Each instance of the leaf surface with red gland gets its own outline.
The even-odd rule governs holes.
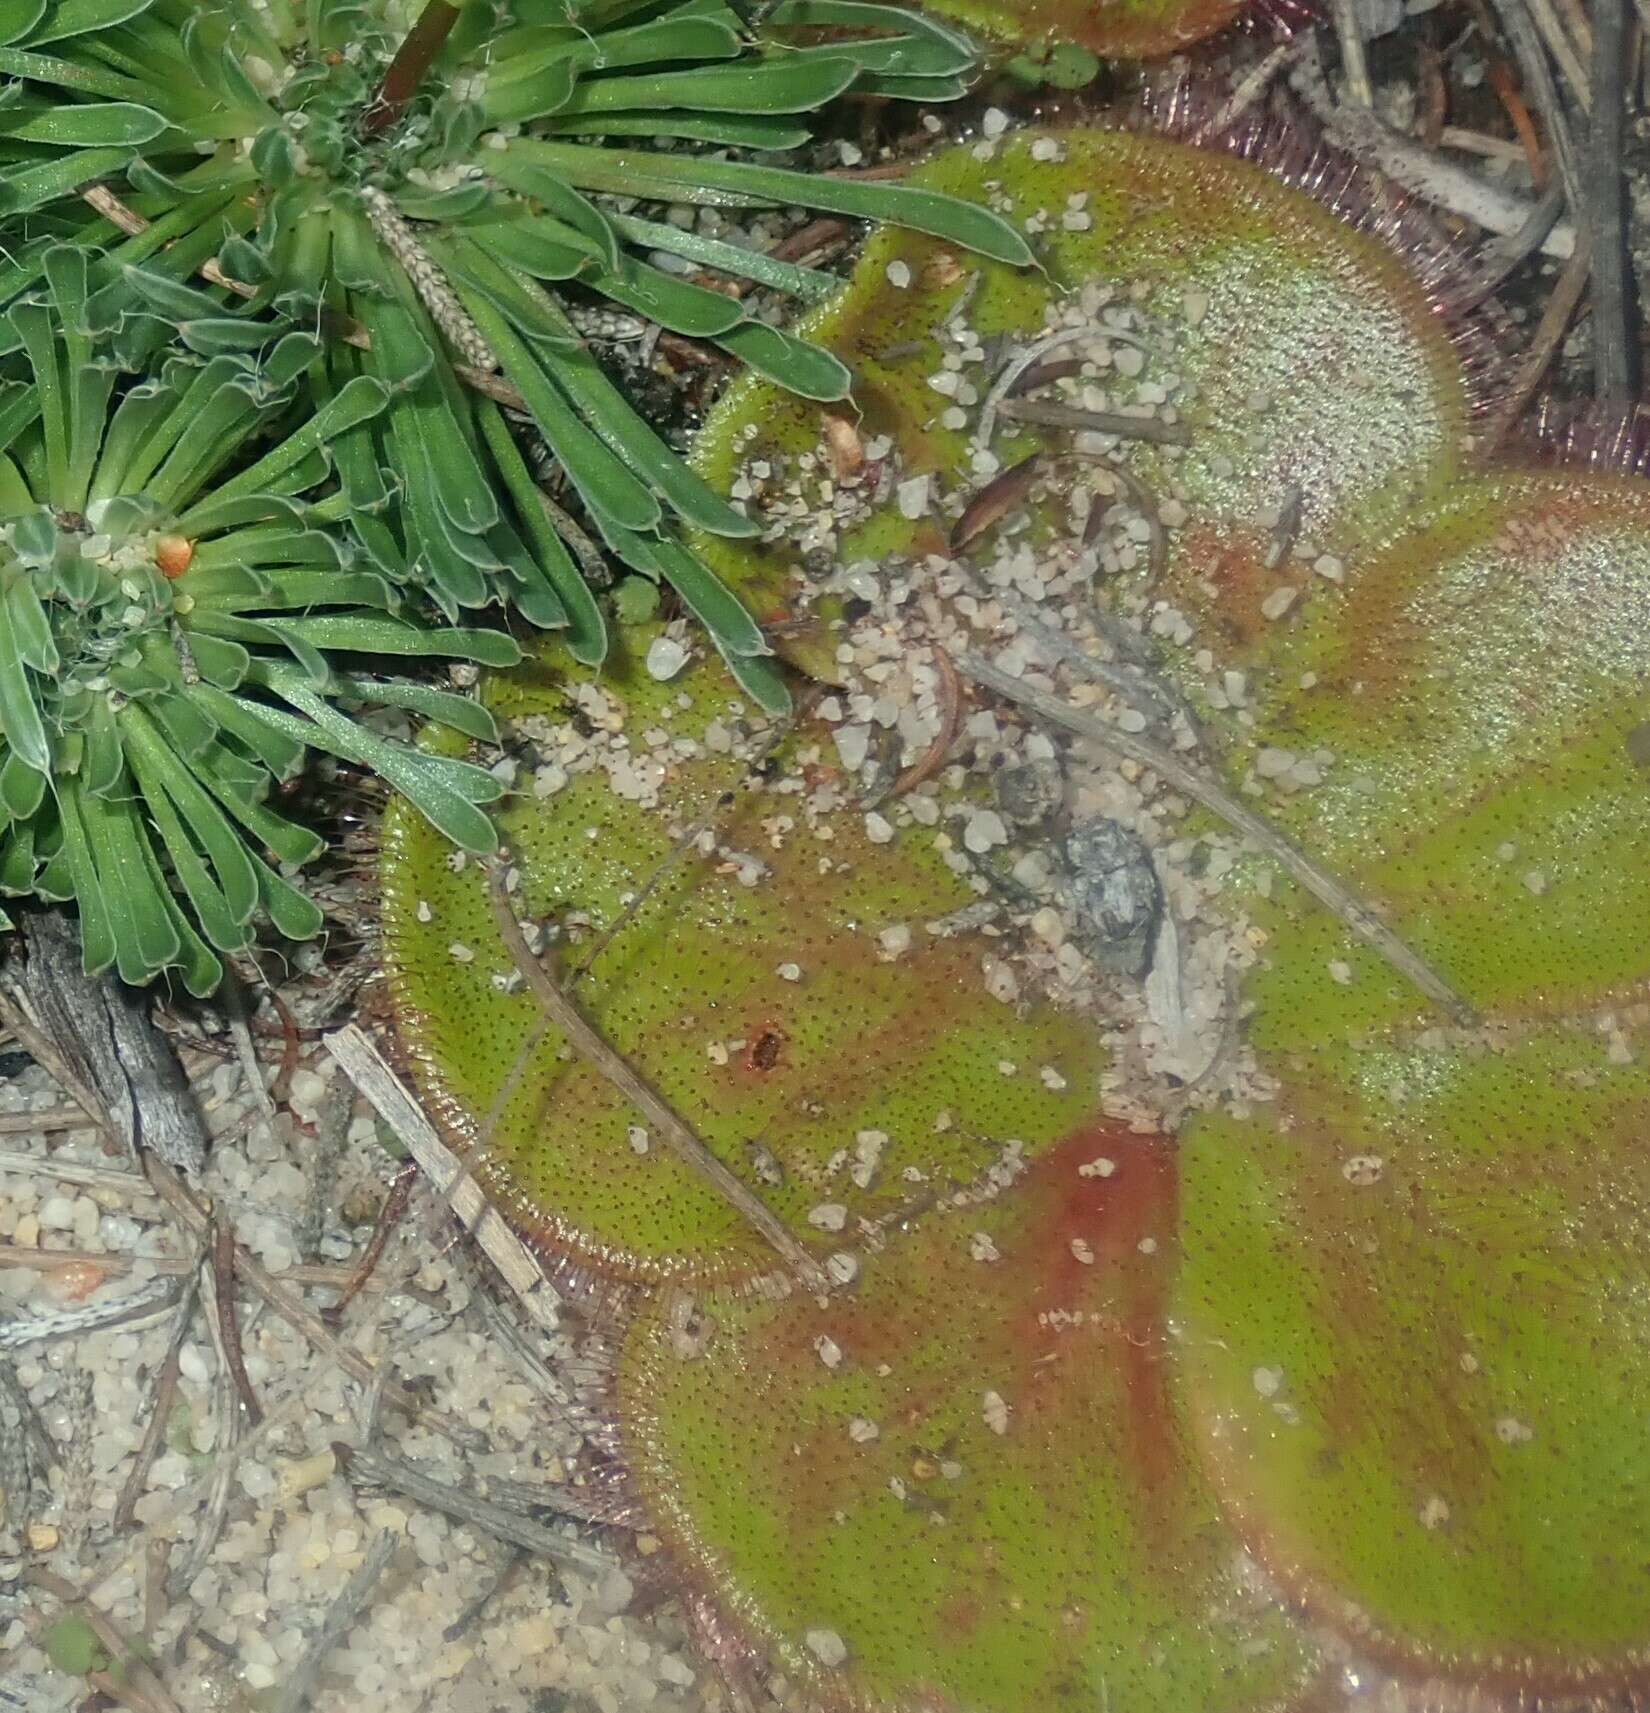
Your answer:
[[[1077,43],[1103,58],[1133,60],[1158,58],[1177,53],[1229,26],[1244,9],[1244,0],[942,0],[931,9],[993,39],[1036,49],[1046,43]]]
[[[662,684],[629,656],[599,678],[550,654],[534,672],[488,678],[485,699],[504,725],[545,732],[580,717],[590,736],[564,742],[565,782],[542,800],[526,790],[500,817],[519,880],[518,911],[539,920],[580,913],[593,938],[624,918],[573,994],[589,1019],[696,1132],[822,1258],[861,1242],[861,1221],[882,1221],[955,1184],[978,1184],[1036,1154],[1093,1114],[1105,1054],[1091,1025],[1043,1005],[1018,1007],[988,993],[983,965],[1007,944],[972,930],[943,936],[928,927],[978,899],[920,826],[877,843],[862,808],[835,791],[834,750],[809,726],[774,754],[774,786],[749,783],[747,764],[706,740],[714,722],[726,732],[751,713],[720,665],[705,664]],[[719,1194],[683,1164],[609,1083],[552,1033],[534,1050],[478,1161],[478,1173],[507,1216],[573,1279],[745,1281],[774,1270],[779,1259]],[[387,818],[382,866],[386,963],[400,1037],[425,1097],[464,1146],[478,1139],[541,1015],[515,983],[480,872],[451,866],[449,849],[395,810]],[[711,834],[672,859],[680,834],[702,824]],[[563,957],[563,978],[580,957],[577,941]]]
[[[1176,1164],[1168,1141],[1102,1125],[1072,1134],[996,1199],[947,1207],[870,1259],[856,1287],[827,1299],[718,1296],[650,1305],[633,1323],[620,1355],[616,1389],[622,1451],[650,1518],[689,1584],[746,1646],[772,1652],[812,1706],[928,1713],[1073,1713],[1109,1704],[1146,1713],[1231,1713],[1292,1705],[1318,1673],[1312,1644],[1240,1580],[1237,1550],[1191,1457],[1172,1401],[1166,1303],[1175,1256]]]
[[[1650,1684],[1650,1488],[1641,1451],[1650,1395],[1650,913],[1650,792],[1634,740],[1650,717],[1650,492],[1621,478],[1516,475],[1465,485],[1372,557],[1342,599],[1275,649],[1255,705],[1259,741],[1332,754],[1323,785],[1267,805],[1298,839],[1341,873],[1483,1013],[1478,1026],[1450,1024],[1326,913],[1280,883],[1255,919],[1271,936],[1245,994],[1255,1011],[1249,1037],[1280,1091],[1274,1105],[1196,1116],[1183,1137],[1185,1265],[1174,1286],[1184,1399],[1228,1514],[1257,1558],[1308,1609],[1393,1666],[1518,1695],[1598,1694]]]
[[[853,370],[863,440],[891,439],[904,478],[930,474],[945,499],[927,515],[911,520],[891,498],[859,506],[823,461],[831,487],[811,536],[844,562],[945,552],[948,527],[982,480],[970,463],[990,372],[961,365],[979,398],[956,428],[941,419],[955,399],[931,385],[951,355],[947,328],[960,319],[982,344],[1024,348],[1086,287],[1111,290],[1116,304],[1137,307],[1150,336],[1143,386],[1173,380],[1185,448],[1130,443],[1126,464],[1160,501],[1177,495],[1187,520],[1172,532],[1168,576],[1155,592],[1180,604],[1219,647],[1265,629],[1259,610],[1274,581],[1242,578],[1243,546],[1262,548],[1272,532],[1265,515],[1300,490],[1299,538],[1347,555],[1461,473],[1475,393],[1454,334],[1389,238],[1359,228],[1253,162],[1148,135],[1073,128],[1018,132],[996,143],[946,150],[918,169],[909,182],[988,200],[1033,230],[1046,273],[985,263],[918,236],[885,229],[872,237],[848,285],[803,325]],[[696,440],[696,464],[713,484],[740,495],[754,465],[790,470],[821,446],[820,412],[750,377],[733,386]],[[700,539],[696,545],[767,620],[789,616],[800,602],[794,546]],[[999,419],[991,446],[1004,468],[1038,448],[1069,455],[1072,436]],[[777,475],[756,478],[747,503],[766,524],[780,524],[793,498]],[[833,676],[832,650],[816,636],[777,644],[818,676]],[[1119,386],[1112,407],[1154,414],[1136,386]],[[1045,507],[1034,540],[1070,530]],[[783,503],[765,516],[765,491]]]

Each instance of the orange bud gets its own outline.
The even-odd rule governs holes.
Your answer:
[[[173,533],[161,536],[155,543],[154,556],[156,565],[167,578],[178,578],[188,570],[194,554],[194,543],[181,535]]]

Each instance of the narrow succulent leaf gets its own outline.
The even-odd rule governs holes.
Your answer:
[[[403,184],[395,190],[396,209],[407,219],[437,223],[444,223],[467,219],[498,201],[485,180],[470,180],[443,190],[426,190],[411,184]]]
[[[13,215],[27,213],[113,173],[125,162],[128,152],[124,147],[81,150],[13,173],[0,186],[0,213]]]
[[[230,479],[217,485],[212,497],[215,502],[254,493],[264,484],[274,481],[330,441],[378,415],[387,403],[388,393],[379,380],[363,375],[353,377],[298,429],[267,454]],[[186,512],[180,522],[186,528],[193,513]]]
[[[538,68],[533,75],[491,81],[480,103],[484,121],[494,126],[539,120],[558,112],[572,99],[578,80],[578,70],[564,53],[553,57],[534,56]]]
[[[224,315],[224,306],[221,299],[152,270],[128,264],[121,271],[121,276],[140,299],[168,317],[180,322],[197,318],[211,319]]]
[[[274,730],[253,711],[255,703],[207,685],[195,686],[194,695],[222,728],[259,761],[277,781],[295,778],[302,766],[305,754],[304,744]],[[250,674],[252,663],[249,656],[247,668]]]
[[[197,547],[190,570],[203,572],[225,566],[247,569],[265,566],[297,567],[303,565],[340,566],[343,552],[336,536],[301,525],[281,525],[244,528]]]
[[[412,656],[446,656],[498,667],[516,664],[521,658],[520,646],[505,632],[480,629],[445,628],[429,630],[402,619],[369,612],[345,613],[283,618],[279,627],[283,635],[302,637],[321,648]]]
[[[14,624],[12,602],[0,600],[0,725],[9,744],[25,764],[43,773],[50,771],[51,754],[39,708],[24,660],[21,643]]]
[[[55,0],[44,9],[45,15],[41,23],[25,32],[23,37],[33,46],[49,44],[77,35],[109,30],[148,9],[153,0]]]
[[[32,492],[12,458],[4,453],[0,453],[0,516],[11,517],[19,515],[33,507],[35,503]]]
[[[821,301],[841,288],[841,280],[822,270],[800,266],[739,245],[630,215],[611,216],[619,233],[635,242],[734,276],[748,278],[811,303]]]
[[[392,743],[346,718],[308,690],[289,669],[271,668],[267,679],[272,688],[308,719],[260,707],[260,717],[304,740],[345,760],[370,767],[398,789],[439,831],[466,850],[485,855],[497,849],[498,837],[491,820],[439,770],[425,765],[433,758]],[[474,768],[474,773],[486,777],[484,769]]]
[[[146,91],[143,85],[104,69],[68,61],[55,57],[6,47],[0,49],[0,75],[63,87],[85,95],[100,95],[118,100],[141,100]]]
[[[312,860],[325,848],[325,841],[318,835],[276,815],[239,788],[224,766],[222,757],[205,757],[198,763],[200,776],[219,805],[257,839],[261,840],[282,862],[298,867]]]
[[[482,163],[500,182],[542,206],[544,210],[595,244],[599,256],[610,268],[618,265],[621,254],[617,238],[606,215],[576,188],[577,180],[558,174],[553,163],[543,163],[514,145],[501,151],[486,151],[490,159]]]
[[[289,939],[301,942],[316,937],[324,927],[324,916],[319,906],[304,893],[265,863],[260,861],[256,864],[261,907],[276,930]]]
[[[609,150],[587,145],[517,140],[498,156],[503,161],[521,152],[549,176],[560,173],[582,189],[679,201],[755,206],[797,205],[906,227],[945,239],[1012,265],[1030,265],[1035,259],[1023,236],[999,214],[947,194],[902,186],[833,178],[747,163]]]
[[[256,875],[243,843],[203,791],[196,801],[197,814],[190,817],[194,838],[175,804],[170,786],[178,770],[169,778],[148,747],[134,742],[127,753],[143,791],[146,806],[160,833],[174,871],[209,940],[223,952],[240,950],[251,941],[248,927],[258,899]],[[238,897],[235,904],[217,877],[225,872],[226,862]],[[196,845],[196,837],[212,861],[211,868]],[[209,834],[202,832],[205,824],[213,828]]]
[[[788,55],[770,60],[724,67],[705,67],[633,77],[609,77],[581,83],[570,101],[559,110],[559,117],[576,114],[597,115],[610,111],[680,108],[692,112],[721,112],[783,115],[815,111],[844,92],[854,82],[859,70],[852,58]]]
[[[769,656],[741,655],[723,655],[724,659],[739,686],[765,712],[776,717],[787,717],[794,709],[784,667],[776,658]]]
[[[359,678],[340,675],[339,682],[343,692],[366,704],[399,707],[461,732],[479,742],[495,743],[499,742],[499,728],[491,711],[482,703],[471,697],[408,681]]]
[[[716,338],[715,342],[747,365],[803,397],[830,403],[847,398],[852,390],[853,375],[836,355],[806,340],[757,320],[749,320]]]
[[[605,248],[571,226],[546,218],[527,220],[499,220],[462,229],[496,258],[540,280],[568,280],[605,261]]]
[[[267,346],[272,336],[272,329],[263,322],[220,316],[189,319],[178,322],[178,335],[189,349],[203,355],[210,356],[222,353],[255,352]]]
[[[742,49],[739,34],[731,25],[712,17],[678,17],[626,30],[609,32],[590,44],[554,42],[537,53],[523,54],[503,62],[490,78],[480,106],[487,123],[493,126],[539,117],[555,109],[540,102],[562,96],[563,80],[573,74],[599,56],[603,69],[613,70],[642,65],[736,58]]]
[[[60,658],[47,616],[32,582],[27,577],[19,576],[13,579],[4,592],[19,655],[24,664],[49,677],[58,674]]]
[[[773,651],[751,613],[695,556],[669,538],[647,540],[632,548],[642,562],[640,569],[651,569],[671,585],[706,628],[725,658],[763,656]]]
[[[107,697],[97,697],[93,703],[91,716],[83,728],[84,748],[80,771],[84,786],[93,796],[105,797],[114,793],[123,780],[125,760],[113,713]]]
[[[61,491],[68,486],[68,408],[58,356],[58,341],[50,312],[44,303],[26,302],[13,306],[8,318],[23,340],[33,373],[44,437],[45,480],[53,491]]]
[[[214,992],[222,981],[224,965],[200,936],[179,904],[160,866],[152,845],[145,840],[142,848],[152,887],[162,901],[179,940],[179,949],[171,965],[178,973],[186,991],[196,998],[203,998]]]
[[[207,682],[223,690],[234,690],[243,681],[250,661],[249,651],[239,643],[196,632],[189,637],[189,643],[197,670]]]
[[[520,389],[537,426],[585,500],[622,527],[643,530],[653,527],[661,515],[657,501],[584,422],[502,315],[478,290],[464,292],[466,307],[500,359],[510,380]]]
[[[516,513],[539,566],[556,591],[566,616],[565,642],[575,659],[586,665],[599,665],[607,653],[607,631],[600,607],[562,539],[550,523],[543,498],[496,404],[484,400],[478,408],[478,420],[494,461],[515,504]]]
[[[133,985],[145,985],[177,958],[182,945],[161,893],[154,885],[142,851],[143,834],[132,803],[83,793],[79,803],[99,884],[106,889],[116,949],[116,967],[123,981]]]
[[[0,39],[6,43],[23,42],[32,37],[45,13],[48,0],[5,0],[5,4],[0,6]]]
[[[32,824],[26,822],[8,829],[0,842],[0,894],[11,896],[27,896],[36,891],[39,866],[35,848],[35,830]]]
[[[721,335],[748,318],[738,300],[663,272],[651,265],[626,257],[618,269],[592,272],[588,282],[594,289],[637,314],[690,338],[709,338]]]
[[[44,798],[48,776],[24,762],[15,750],[8,748],[0,765],[0,806],[12,819],[26,821],[36,814]]]
[[[266,491],[226,494],[221,485],[174,520],[175,528],[193,539],[208,537],[227,530],[275,519],[297,520],[313,514],[315,509],[284,494]]]
[[[78,786],[71,781],[56,782],[55,791],[62,837],[62,862],[79,909],[82,958],[82,967],[88,976],[99,976],[115,964],[117,952],[108,906],[111,901],[100,882],[81,813],[82,800]]]
[[[0,111],[0,137],[19,142],[65,148],[133,148],[156,138],[167,128],[165,119],[151,108],[133,103],[108,102],[46,107],[16,105]]]
[[[228,611],[251,612],[285,609],[303,611],[335,605],[365,604],[389,612],[398,602],[385,579],[374,571],[288,568],[283,564],[280,569],[264,573],[261,587],[256,594],[201,597],[202,603]]]
[[[666,110],[658,112],[603,112],[598,126],[604,137],[675,137],[714,145],[779,152],[802,148],[814,134],[805,126],[767,115],[732,113],[701,114],[682,110]],[[576,115],[558,115],[535,125],[535,133],[580,135],[591,131],[591,122]]]
[[[974,44],[961,32],[917,10],[873,3],[869,0],[781,0],[763,15],[764,28],[775,30],[791,28],[877,30],[895,38],[918,39],[954,57],[944,66],[945,71],[966,71],[977,58]],[[867,39],[852,43],[855,52],[864,51]]]

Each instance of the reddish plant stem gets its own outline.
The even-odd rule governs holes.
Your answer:
[[[405,38],[385,72],[380,88],[362,118],[362,132],[368,136],[377,135],[390,126],[405,108],[458,18],[458,8],[443,0],[430,0]]]
[[[396,1173],[362,1256],[336,1301],[322,1311],[322,1319],[328,1326],[337,1327],[349,1305],[372,1277],[391,1236],[406,1212],[417,1177],[417,1165],[409,1162]]]
[[[230,1371],[230,1376],[252,1426],[256,1427],[262,1420],[262,1410],[245,1369],[235,1299],[236,1247],[232,1227],[227,1217],[220,1212],[214,1222],[212,1236],[212,1264],[218,1320],[223,1351]]]

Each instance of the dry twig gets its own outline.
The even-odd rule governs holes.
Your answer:
[[[397,1535],[387,1528],[374,1537],[362,1562],[327,1609],[319,1632],[291,1673],[275,1703],[274,1713],[304,1713],[316,1680],[328,1653],[355,1623],[367,1605],[397,1545]]]
[[[1592,250],[1592,322],[1595,398],[1606,415],[1623,415],[1634,393],[1636,341],[1629,320],[1630,305],[1626,221],[1626,192],[1623,157],[1626,110],[1624,83],[1627,48],[1626,0],[1595,0],[1591,13],[1593,33],[1591,122],[1585,179],[1586,223]]]
[[[178,1381],[182,1347],[189,1333],[199,1295],[199,1270],[201,1258],[197,1257],[180,1303],[165,1355],[156,1376],[149,1418],[131,1470],[122,1488],[113,1513],[111,1526],[118,1534],[132,1525],[136,1503],[145,1490],[149,1470],[163,1445]]]
[[[1253,809],[1212,780],[1191,767],[1163,745],[1145,735],[1124,732],[1002,672],[981,657],[969,655],[959,663],[964,675],[1046,720],[1157,772],[1167,783],[1221,817],[1263,849],[1356,934],[1464,1026],[1476,1022],[1476,1014],[1466,1000],[1337,879],[1322,868]]]
[[[495,918],[508,952],[543,1010],[582,1058],[633,1104],[676,1155],[720,1194],[813,1290],[828,1289],[825,1272],[774,1212],[715,1155],[657,1091],[651,1087],[586,1018],[527,945],[504,884],[504,868],[494,867],[489,884]]]

